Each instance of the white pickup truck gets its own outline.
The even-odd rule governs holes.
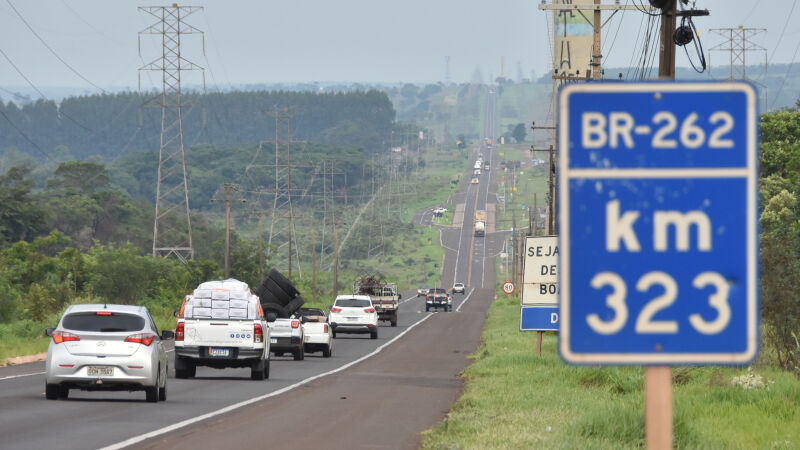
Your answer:
[[[175,368],[176,378],[191,378],[195,376],[197,366],[206,366],[220,369],[231,367],[250,367],[252,380],[263,380],[269,377],[270,329],[265,319],[257,297],[251,293],[246,283],[232,279],[202,283],[186,300],[177,316],[175,336]]]
[[[332,328],[330,327],[326,313],[322,309],[314,308],[300,308],[297,313],[300,317],[304,331],[304,352],[309,353],[321,351],[323,357],[331,357],[333,349],[333,343]]]
[[[304,360],[304,328],[301,323],[301,319],[291,318],[275,318],[273,321],[271,316],[268,324],[270,328],[270,345],[271,351],[274,355],[279,357],[284,355],[284,353],[292,353],[294,361]]]

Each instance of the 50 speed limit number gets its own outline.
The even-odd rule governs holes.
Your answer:
[[[559,165],[560,309],[559,353],[570,363],[660,364],[745,363],[754,359],[758,348],[757,212],[757,177],[756,94],[751,85],[742,83],[571,84],[560,91]]]

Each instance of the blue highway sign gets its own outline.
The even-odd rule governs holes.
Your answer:
[[[522,306],[521,310],[520,331],[559,331],[559,306],[553,306],[539,305],[537,306]]]
[[[559,93],[559,147],[558,178],[560,316],[559,351],[564,361],[577,364],[744,364],[756,358],[759,342],[757,159],[757,95],[752,85],[741,82],[701,83],[591,83],[566,85]]]

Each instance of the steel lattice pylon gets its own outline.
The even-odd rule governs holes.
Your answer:
[[[159,20],[138,33],[141,48],[141,35],[160,35],[162,39],[162,55],[138,69],[148,71],[160,71],[162,75],[162,89],[159,106],[162,110],[162,128],[160,142],[153,236],[153,255],[176,256],[184,263],[193,256],[193,251],[182,119],[181,71],[205,70],[181,56],[181,35],[203,33],[183,20],[195,12],[202,10],[202,7],[180,7],[175,5],[168,7],[139,7],[138,11],[146,12]]]

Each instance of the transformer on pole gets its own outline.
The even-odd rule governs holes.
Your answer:
[[[139,32],[139,47],[141,55],[141,35],[161,35],[162,47],[162,55],[141,67],[139,71],[159,71],[162,75],[162,86],[159,105],[162,110],[162,125],[160,142],[153,235],[153,256],[159,255],[164,256],[174,255],[184,263],[193,257],[193,250],[182,118],[182,108],[181,71],[205,70],[181,56],[181,36],[189,34],[204,34],[199,30],[183,21],[194,12],[201,11],[202,7],[180,7],[174,4],[168,7],[139,7],[138,10],[145,12],[156,18],[156,22]]]

